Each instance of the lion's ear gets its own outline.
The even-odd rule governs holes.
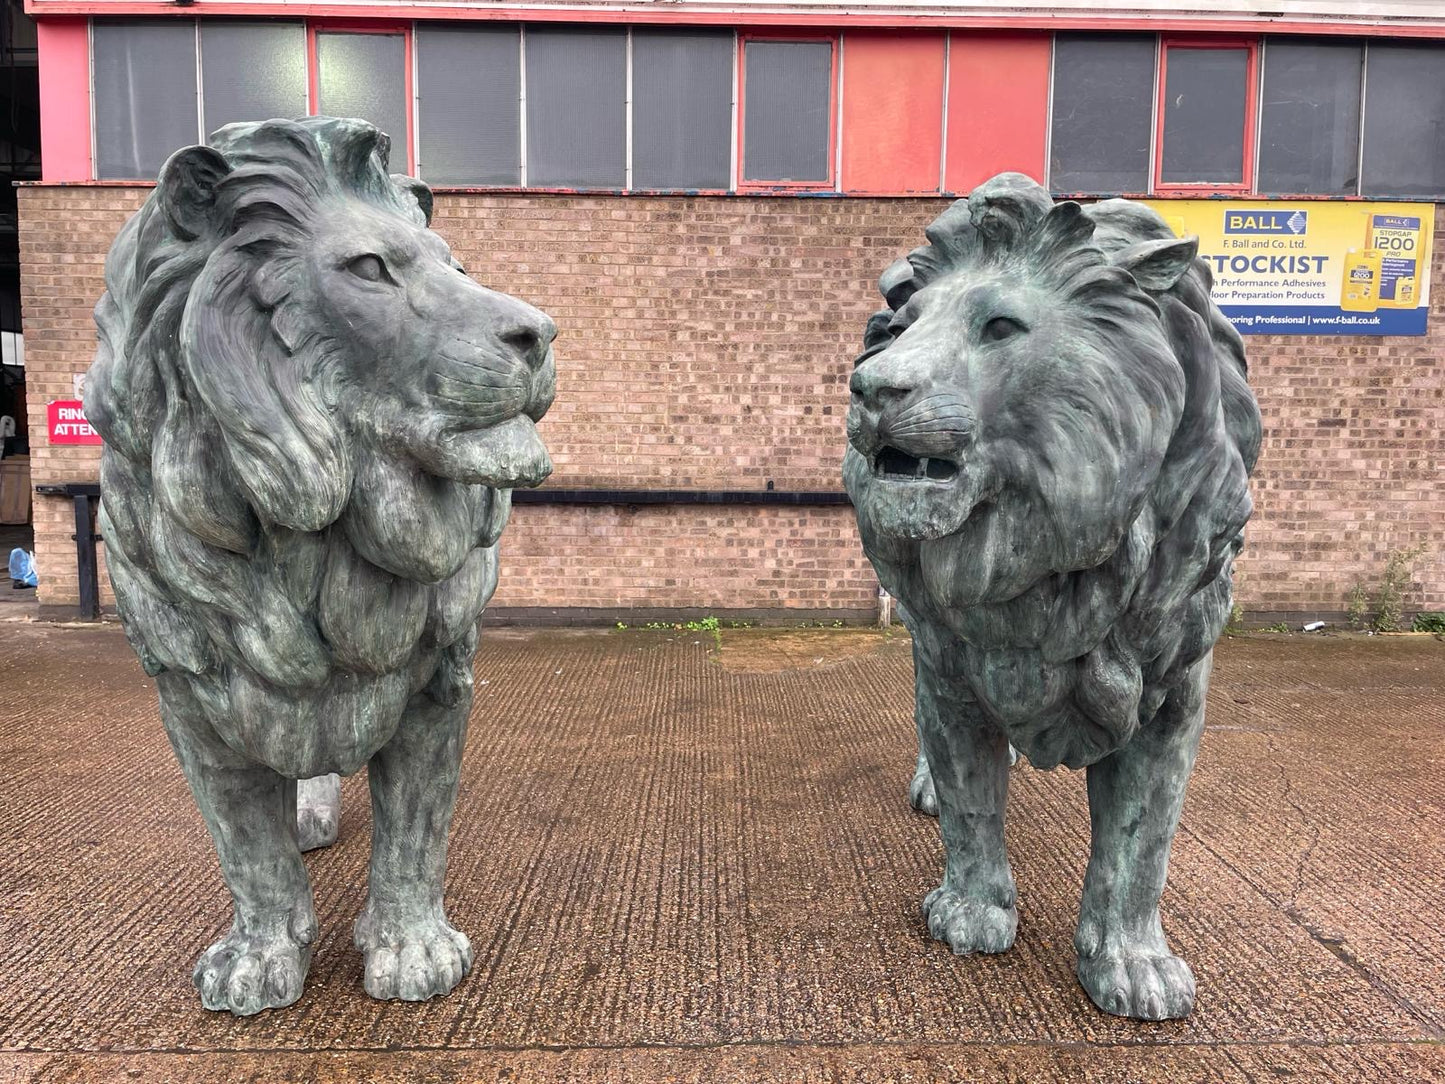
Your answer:
[[[404,202],[413,201],[421,215],[423,225],[430,226],[433,214],[434,200],[431,188],[419,179],[405,175],[393,174],[391,178]]]
[[[1114,257],[1115,264],[1131,273],[1140,287],[1155,294],[1170,290],[1187,271],[1197,256],[1198,238],[1192,236],[1182,239],[1172,238],[1142,242],[1122,249]]]
[[[188,241],[210,232],[215,224],[215,194],[217,185],[231,171],[231,167],[220,153],[210,147],[197,145],[180,149],[167,160],[159,174],[157,190],[161,205],[174,233]]]

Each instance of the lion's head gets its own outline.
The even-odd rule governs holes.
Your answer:
[[[388,137],[361,120],[310,119],[231,125],[167,161],[153,194],[117,237],[106,262],[106,292],[95,310],[101,339],[87,385],[86,412],[106,441],[102,475],[108,558],[123,616],[147,666],[204,676],[197,688],[221,716],[239,699],[255,709],[271,694],[295,702],[346,672],[360,712],[378,695],[389,705],[426,676],[428,654],[461,638],[495,584],[495,544],[508,515],[511,487],[539,484],[552,468],[535,427],[554,397],[553,323],[536,308],[470,280],[430,225],[431,194],[424,184],[387,173]]]
[[[1127,731],[1151,680],[1193,650],[1228,608],[1228,564],[1251,506],[1245,482],[1259,447],[1259,414],[1245,382],[1242,342],[1209,299],[1210,271],[1196,256],[1196,239],[1177,239],[1154,211],[1129,201],[1054,204],[1042,186],[1019,174],[1003,174],[946,210],[926,231],[930,243],[887,269],[879,283],[889,307],[871,318],[852,379],[844,475],[867,551],[885,583],[919,619],[947,624],[973,651],[1013,653],[969,661],[977,693],[999,713],[1067,714],[1068,701],[1115,736]],[[1055,735],[1042,759],[1094,755]],[[1208,615],[1186,612],[1208,594]],[[1213,583],[1223,569],[1223,594]]]
[[[556,329],[541,311],[469,280],[429,223],[432,199],[424,184],[386,174],[386,136],[361,121],[314,118],[226,126],[208,146],[184,149],[167,162],[149,206],[129,226],[131,248],[148,248],[156,267],[115,266],[108,278],[112,306],[138,308],[152,304],[182,307],[141,322],[130,317],[128,331],[146,334],[161,320],[179,337],[172,376],[193,393],[193,407],[214,419],[237,485],[260,518],[298,530],[316,530],[336,520],[351,493],[359,444],[386,447],[434,477],[501,487],[537,484],[551,465],[533,426],[551,403],[556,378],[549,347]],[[97,362],[96,419],[108,438],[126,425],[115,415],[105,376],[136,349],[162,351],[158,342],[117,342]]]

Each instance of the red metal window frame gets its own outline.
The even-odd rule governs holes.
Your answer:
[[[1154,195],[1181,196],[1219,194],[1248,194],[1253,191],[1254,182],[1259,103],[1259,39],[1165,38],[1160,42],[1156,104],[1155,149],[1152,181]],[[1165,145],[1164,134],[1166,115],[1168,54],[1171,48],[1199,50],[1208,49],[1244,49],[1247,55],[1246,85],[1241,183],[1164,183],[1162,177]]]
[[[416,175],[415,152],[415,99],[413,83],[413,23],[370,20],[336,20],[308,21],[306,27],[306,42],[308,74],[308,114],[316,116],[319,110],[319,70],[317,40],[318,34],[335,33],[396,35],[402,36],[404,53],[404,86],[406,127],[406,173]]]
[[[738,31],[737,170],[736,191],[740,193],[819,191],[835,191],[837,186],[837,149],[839,97],[838,90],[838,73],[841,51],[838,33],[822,34],[805,31],[776,32],[766,31]],[[746,181],[745,147],[746,143],[746,48],[752,41],[765,42],[828,43],[831,49],[828,130],[827,179],[799,181]]]

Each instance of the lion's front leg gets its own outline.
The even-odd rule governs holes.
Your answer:
[[[1075,942],[1079,954],[1077,975],[1094,1003],[1109,1014],[1156,1021],[1184,1017],[1193,1010],[1196,983],[1188,965],[1168,949],[1157,908],[1166,879],[1170,850],[1203,726],[1205,697],[1212,658],[1207,655],[1169,696],[1154,719],[1118,752],[1088,768],[1088,790],[1092,827],[1092,843]]]
[[[937,796],[941,831],[946,854],[943,883],[924,898],[923,909],[931,936],[947,942],[955,954],[1000,953],[1012,946],[1016,931],[1015,887],[1005,848],[1004,827],[1009,771],[1009,743],[1001,731],[979,718],[966,691],[944,683],[919,657],[916,670],[917,711],[920,736]]]
[[[317,931],[308,875],[296,840],[295,784],[265,766],[249,762],[223,743],[203,717],[182,677],[163,674],[160,680],[162,716],[173,747],[212,836],[223,875],[233,897],[234,917],[230,931],[206,950],[196,964],[192,976],[205,1008],[247,1015],[290,1004],[300,998]]]
[[[355,927],[355,944],[364,953],[364,980],[367,993],[376,998],[418,1001],[449,992],[470,970],[472,956],[468,939],[447,922],[443,901],[449,831],[458,790],[460,766],[471,699],[469,694],[456,706],[443,707],[424,693],[412,698],[396,735],[369,761],[368,774],[374,821],[368,902]]]

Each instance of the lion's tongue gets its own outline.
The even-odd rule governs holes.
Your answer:
[[[552,472],[552,463],[531,419],[525,416],[517,416],[490,428],[455,433],[447,443],[447,457],[452,468],[449,474],[458,480],[504,489],[536,486]]]

